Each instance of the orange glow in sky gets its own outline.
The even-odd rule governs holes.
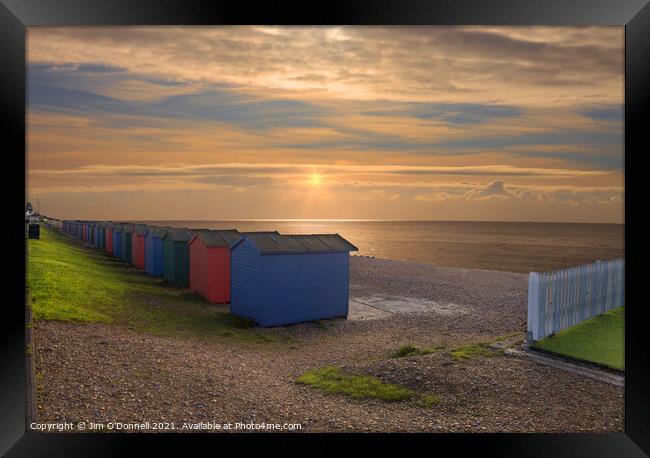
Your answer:
[[[590,222],[622,222],[624,201],[623,102],[624,27],[41,27],[28,29],[28,118],[27,123],[28,199],[39,199],[43,213],[58,218],[163,220],[214,219],[343,219],[504,220]]]

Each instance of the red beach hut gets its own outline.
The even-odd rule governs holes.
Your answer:
[[[132,235],[131,262],[135,267],[140,269],[144,269],[145,257],[145,238],[148,231],[148,226],[144,225],[137,225],[133,227]]]
[[[230,301],[230,248],[239,241],[240,235],[238,231],[234,230],[198,230],[189,242],[189,286],[191,291],[197,292],[211,302],[216,303],[226,303]]]
[[[110,223],[105,228],[106,232],[105,241],[105,249],[108,253],[112,254],[113,250],[113,227],[112,223]]]

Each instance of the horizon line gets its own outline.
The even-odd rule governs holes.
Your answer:
[[[426,220],[422,219],[372,219],[318,218],[228,218],[206,219],[139,219],[120,218],[111,220],[94,220],[97,221],[126,221],[149,222],[219,222],[223,221],[228,222],[447,222],[454,223],[458,222],[469,223],[532,223],[555,224],[602,224],[625,225],[625,222],[601,222],[579,221],[554,221],[532,220],[458,220],[430,219]],[[81,221],[94,221],[92,220],[78,220]]]

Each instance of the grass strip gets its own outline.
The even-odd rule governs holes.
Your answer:
[[[624,348],[624,334],[625,318],[624,307],[619,307],[603,314],[589,319],[538,341],[531,345],[531,348],[538,349],[560,355],[601,365],[607,367],[623,371],[625,367]]]

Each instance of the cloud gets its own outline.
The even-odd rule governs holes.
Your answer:
[[[225,84],[269,90],[311,91],[313,96],[366,100],[377,100],[555,106],[571,104],[587,99],[594,103],[622,103],[623,85],[623,27],[582,28],[558,27],[537,28],[529,36],[518,27],[288,27],[266,28],[240,26],[236,27],[48,27],[30,28],[28,32],[28,62],[58,65],[96,65],[123,69],[132,75],[147,75],[163,80],[168,79]]]
[[[622,123],[624,116],[624,107],[621,105],[615,105],[611,106],[604,106],[592,107],[578,111],[583,115],[594,120],[601,121],[612,121]]]
[[[400,194],[395,192],[391,192],[384,189],[374,189],[362,194],[361,195],[361,200],[375,200],[377,199],[394,201],[400,198]]]
[[[176,151],[186,157],[188,152],[228,151],[241,157],[241,150],[292,152],[284,155],[305,155],[319,149],[318,157],[347,156],[347,152],[389,154],[393,153],[432,156],[462,155],[481,150],[500,150],[517,148],[529,156],[560,158],[599,167],[621,169],[622,126],[596,120],[580,112],[610,105],[591,105],[587,108],[534,108],[492,103],[435,103],[311,98],[310,94],[292,90],[259,90],[212,82],[193,82],[178,78],[136,74],[114,66],[94,64],[36,64],[29,65],[29,113],[35,113],[92,119],[93,129],[69,129],[53,143],[34,126],[29,129],[31,153],[47,149],[47,153],[80,151],[86,159],[89,152],[98,151],[109,145],[111,150],[153,155],[166,151]],[[594,152],[589,154],[576,154],[572,151],[547,153],[526,153],[526,147],[553,146],[559,144]],[[609,151],[603,154],[602,147],[608,147]],[[223,141],[235,137],[238,141]]]
[[[67,169],[36,169],[29,172],[30,176],[68,177],[81,176],[91,177],[100,176],[129,177],[183,176],[236,175],[274,175],[278,176],[311,174],[315,167],[320,174],[345,175],[381,175],[386,176],[397,175],[482,176],[512,176],[546,178],[559,178],[594,177],[606,175],[611,172],[594,170],[560,169],[551,169],[528,167],[517,167],[506,165],[462,166],[422,166],[400,165],[349,165],[278,163],[251,164],[247,163],[219,163],[215,164],[186,165],[182,164],[140,165],[99,165],[85,166]]]
[[[426,202],[457,201],[518,201],[536,204],[552,204],[569,205],[592,204],[605,205],[622,203],[624,198],[624,188],[619,186],[609,187],[579,186],[507,185],[502,181],[496,181],[484,184],[464,183],[458,183],[454,186],[447,184],[436,187],[431,187],[429,192],[421,192],[414,195],[413,200]]]
[[[387,108],[362,112],[362,114],[372,116],[407,116],[429,120],[437,120],[452,124],[471,125],[483,123],[494,119],[515,117],[522,114],[522,110],[514,106],[463,103],[436,104],[413,103],[409,104],[399,104],[391,107],[391,104],[386,104]]]
[[[178,119],[224,122],[241,126],[250,129],[266,129],[274,127],[307,127],[321,124],[317,118],[328,115],[325,109],[303,101],[277,98],[263,99],[222,86],[195,84],[182,84],[148,80],[135,80],[120,73],[114,74],[107,71],[91,77],[88,72],[64,71],[50,72],[48,67],[41,65],[32,65],[29,72],[28,103],[32,109],[69,113],[84,113],[88,115],[124,115],[173,120]]]
[[[491,198],[506,198],[512,195],[506,191],[505,186],[503,181],[496,181],[484,187],[470,190],[465,196],[466,199],[471,200],[475,200]]]
[[[432,192],[434,193],[422,194],[416,194],[414,197],[415,200],[427,202],[436,202],[448,200],[454,198],[454,196],[447,192]]]

